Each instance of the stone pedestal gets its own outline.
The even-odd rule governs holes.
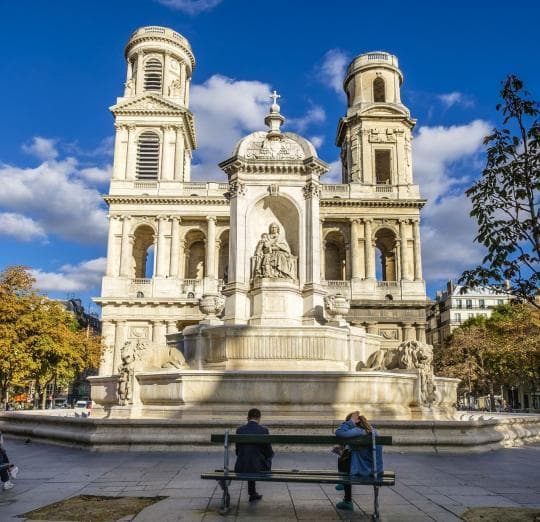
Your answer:
[[[249,324],[254,325],[274,326],[278,325],[283,326],[296,326],[302,324],[303,304],[301,293],[299,291],[297,283],[291,280],[281,279],[256,278],[253,283],[252,291],[250,293],[252,304],[252,314]]]

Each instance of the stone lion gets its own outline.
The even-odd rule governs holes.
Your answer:
[[[385,350],[379,350],[373,353],[367,360],[366,367],[373,370],[413,369],[417,369],[431,367],[433,359],[433,355],[432,346],[415,340],[401,342],[397,348]]]

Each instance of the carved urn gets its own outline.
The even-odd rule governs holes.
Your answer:
[[[225,303],[225,299],[221,295],[215,294],[205,294],[199,301],[199,307],[200,311],[204,314],[207,319],[214,319],[223,311]]]
[[[330,317],[332,322],[340,323],[344,321],[344,316],[346,316],[350,309],[350,304],[348,299],[344,296],[340,294],[330,295],[325,297],[325,308],[327,313]]]

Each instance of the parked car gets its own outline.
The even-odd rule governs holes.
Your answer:
[[[88,417],[90,416],[93,404],[93,401],[89,400],[80,400],[75,403],[74,410],[75,416]]]

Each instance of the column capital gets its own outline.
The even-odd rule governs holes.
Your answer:
[[[131,123],[130,124],[126,124],[127,129],[131,132],[132,132],[138,127],[135,124]]]
[[[132,216],[128,215],[117,215],[116,217],[121,220],[124,221],[130,221],[132,218]]]
[[[170,218],[167,216],[157,216],[156,219],[158,222],[159,223],[163,222],[168,220]]]
[[[351,224],[355,223],[358,224],[362,222],[362,219],[358,217],[351,217],[353,218],[349,218],[349,220]]]
[[[214,223],[217,222],[217,217],[215,216],[207,216],[206,218],[207,222],[213,221]]]
[[[116,130],[121,130],[128,129],[128,125],[126,123],[122,123],[116,122],[115,121],[114,126]]]

